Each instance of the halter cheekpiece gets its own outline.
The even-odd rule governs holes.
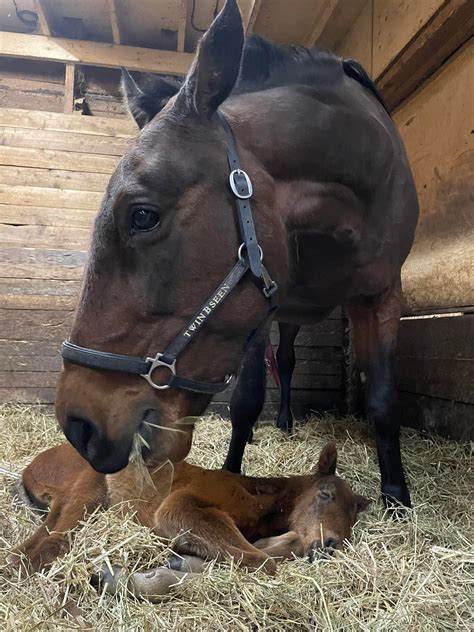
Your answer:
[[[226,389],[233,376],[229,376],[222,382],[214,383],[182,377],[176,374],[176,362],[178,356],[194,338],[217,308],[227,297],[249,270],[256,281],[261,287],[263,294],[269,301],[269,312],[249,339],[248,344],[256,337],[277,305],[277,284],[272,279],[263,264],[263,251],[258,243],[251,208],[250,199],[253,193],[252,183],[247,173],[241,169],[234,136],[231,127],[222,113],[218,112],[227,140],[230,188],[235,198],[240,233],[242,242],[238,249],[236,263],[226,277],[162,353],[158,352],[154,358],[141,358],[105,352],[79,346],[67,340],[61,345],[61,356],[68,362],[89,368],[141,375],[154,389],[161,390],[171,388],[176,388],[199,393],[216,394]],[[153,372],[159,367],[166,367],[170,373],[167,383],[158,384],[153,381]]]

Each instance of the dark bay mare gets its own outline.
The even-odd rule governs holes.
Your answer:
[[[362,70],[327,53],[310,52],[299,48],[278,48],[253,37],[245,46],[241,17],[235,0],[229,0],[204,37],[188,76],[176,95],[176,85],[164,102],[144,94],[133,102],[142,130],[113,173],[95,224],[89,261],[69,343],[63,348],[64,368],[60,377],[56,407],[58,419],[68,439],[96,470],[109,474],[126,467],[137,432],[147,440],[144,451],[148,464],[165,460],[163,432],[184,417],[203,414],[214,392],[224,389],[228,376],[241,371],[233,399],[235,421],[226,467],[239,470],[243,449],[263,394],[263,354],[271,319],[295,325],[320,321],[338,304],[347,304],[353,324],[358,359],[368,378],[368,414],[375,428],[384,499],[411,504],[400,457],[399,420],[395,413],[393,358],[402,301],[400,270],[412,244],[418,213],[417,195],[403,146],[393,123]]]

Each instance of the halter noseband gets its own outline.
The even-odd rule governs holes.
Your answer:
[[[219,112],[219,116],[227,138],[230,187],[235,199],[242,243],[238,250],[236,263],[230,272],[191,319],[166,348],[163,353],[157,353],[154,358],[141,358],[105,352],[79,346],[67,340],[61,345],[61,356],[68,362],[89,368],[107,370],[139,375],[145,379],[152,387],[159,390],[171,388],[176,388],[199,393],[216,394],[225,390],[232,378],[231,374],[222,383],[206,382],[176,375],[176,361],[178,356],[193,339],[216,309],[227,297],[249,270],[261,286],[263,294],[269,301],[269,312],[251,336],[248,344],[258,335],[267,321],[268,317],[277,307],[277,284],[271,278],[263,264],[263,252],[257,240],[250,202],[253,191],[251,180],[245,171],[241,169],[234,136],[231,127],[223,114]],[[166,367],[171,373],[166,383],[158,384],[153,381],[153,373],[157,367]]]

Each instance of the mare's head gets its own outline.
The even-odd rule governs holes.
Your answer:
[[[203,38],[193,64],[178,93],[156,107],[156,117],[151,106],[139,136],[121,160],[111,178],[94,227],[89,261],[70,339],[72,343],[94,350],[144,358],[163,352],[197,310],[213,293],[235,264],[240,241],[234,199],[230,191],[227,158],[227,137],[216,111],[230,94],[239,74],[244,39],[241,16],[235,0],[229,0]],[[184,417],[203,414],[210,400],[210,395],[175,389],[155,390],[139,375],[81,366],[65,361],[59,383],[56,407],[58,420],[69,440],[97,471],[109,473],[126,467],[135,434],[140,431],[152,455],[168,456],[167,444],[176,433],[156,430],[156,426],[170,427]],[[269,309],[262,292],[247,274],[177,359],[176,371],[179,376],[209,383],[220,382],[237,371],[249,336]],[[251,176],[255,192],[252,202],[265,261],[278,281],[282,273],[282,242],[278,227],[267,228],[273,202],[272,180],[245,147],[245,138],[238,134],[238,146],[241,165]],[[190,445],[190,439],[173,447],[172,459],[183,459]],[[163,384],[169,379],[170,370],[162,366],[153,372],[153,381]]]
[[[316,472],[314,476],[314,484],[298,498],[291,519],[293,528],[300,536],[303,542],[304,552],[312,562],[323,554],[330,554],[334,551],[342,548],[345,541],[349,540],[359,512],[365,510],[371,501],[361,495],[354,493],[346,481],[336,475],[337,451],[335,443],[329,443],[321,451]]]

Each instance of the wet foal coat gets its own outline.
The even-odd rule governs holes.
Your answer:
[[[401,139],[369,80],[355,64],[348,65],[332,55],[295,48],[281,49],[255,38],[245,45],[240,14],[235,0],[229,0],[202,41],[194,63],[182,87],[157,115],[160,105],[146,110],[144,98],[132,107],[143,107],[138,117],[147,122],[111,178],[94,230],[91,254],[70,341],[94,350],[147,358],[166,348],[235,263],[240,243],[233,198],[228,185],[227,138],[217,111],[223,112],[235,135],[240,162],[252,180],[254,193],[251,200],[256,231],[266,267],[280,288],[280,302],[275,318],[288,323],[318,322],[340,303],[347,304],[353,324],[357,357],[368,378],[368,413],[375,429],[384,500],[411,504],[400,457],[399,420],[395,413],[393,356],[402,301],[400,270],[412,244],[419,209],[414,184]],[[138,376],[76,366],[66,361],[58,386],[57,417],[71,442],[97,470],[110,473],[125,467],[136,431],[146,432],[148,459],[163,453],[158,433],[142,425],[147,421],[166,426],[185,416],[202,414],[211,399],[208,395],[171,389],[157,392]],[[234,429],[226,467],[238,472],[245,442],[263,401],[260,373],[255,383],[255,365],[263,367],[264,337],[248,349],[247,341],[268,310],[267,301],[251,278],[246,277],[214,313],[179,358],[177,369],[182,377],[216,383],[240,368],[240,380],[231,403]]]

